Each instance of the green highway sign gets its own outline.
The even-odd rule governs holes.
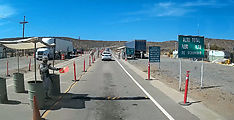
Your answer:
[[[178,48],[178,57],[181,58],[203,58],[204,56],[204,36],[191,36],[179,35],[178,38],[179,43]]]
[[[135,49],[133,48],[126,48],[126,55],[134,55],[135,51]]]
[[[160,62],[160,47],[158,46],[149,46],[149,61],[150,63],[155,62]]]

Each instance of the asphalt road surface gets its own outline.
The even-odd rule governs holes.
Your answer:
[[[81,77],[80,81],[74,84],[71,89],[58,104],[54,105],[54,109],[46,111],[43,115],[43,117],[49,120],[73,120],[77,119],[82,120],[165,120],[169,119],[188,120],[197,120],[198,118],[186,110],[180,105],[169,98],[164,94],[155,88],[147,81],[143,78],[139,76],[128,68],[124,63],[115,61],[102,61],[99,59],[95,64],[90,67],[86,73]],[[73,75],[67,74],[62,78],[66,77],[66,79],[73,79]]]
[[[60,74],[61,96],[64,96],[59,101],[55,98],[46,101],[46,105],[47,110],[40,110],[41,116],[47,120],[73,120],[77,119],[82,120],[169,120],[197,120],[198,118],[185,109],[185,108],[172,100],[159,90],[153,86],[150,82],[133,71],[122,61],[117,60],[113,61],[102,61],[99,58],[91,67],[87,67],[89,59],[88,55],[84,55],[84,56],[65,61],[56,65],[56,67],[62,67],[69,66],[70,70],[64,74]],[[12,77],[7,80],[8,104],[0,104],[0,113],[1,119],[9,120],[18,119],[32,119],[32,110],[30,106],[27,92],[25,93],[15,93]],[[27,81],[34,80],[34,72],[25,73],[25,83],[26,91],[28,88]],[[74,82],[73,62],[75,61],[77,70],[77,76],[78,82]],[[87,72],[82,72],[84,60],[85,58]],[[40,80],[39,74],[37,73],[38,80]]]

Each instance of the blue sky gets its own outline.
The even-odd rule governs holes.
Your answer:
[[[76,38],[79,36],[83,39],[108,40],[122,40],[145,39],[149,41],[160,41],[177,40],[177,34],[190,35],[202,35],[208,38],[229,39],[234,39],[234,0],[0,0],[0,38],[17,37],[22,37],[22,26],[18,23],[23,20],[23,16],[25,15],[28,22],[26,25],[25,36],[64,36]]]

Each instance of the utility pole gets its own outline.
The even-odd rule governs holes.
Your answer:
[[[198,22],[198,31],[197,31],[199,36],[200,33],[200,29],[199,28],[200,26]]]
[[[23,24],[23,39],[24,37],[24,33],[25,29],[24,31],[25,27],[25,23],[26,24],[29,22],[25,21],[25,15],[24,17],[24,21],[19,23],[22,24]]]
[[[25,29],[24,31],[25,27],[25,23],[26,24],[29,22],[25,21],[25,15],[24,17],[24,21],[19,23],[22,24],[23,24],[23,36],[22,36],[24,39],[24,33]],[[26,55],[25,50],[24,51],[24,55]],[[19,54],[19,53],[18,52],[18,54]]]

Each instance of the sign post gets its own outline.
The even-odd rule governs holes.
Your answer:
[[[178,48],[178,57],[181,58],[202,58],[203,60],[204,56],[204,36],[191,36],[179,35],[178,38],[179,43]],[[202,62],[201,75],[201,85],[202,87],[203,77],[203,64]],[[180,68],[180,75],[179,90],[181,90],[181,67]],[[181,66],[181,62],[180,61],[180,66]]]
[[[181,79],[182,75],[182,63],[181,59],[179,59],[180,65],[180,71],[179,84],[179,91],[181,91],[181,87],[182,77]]]

